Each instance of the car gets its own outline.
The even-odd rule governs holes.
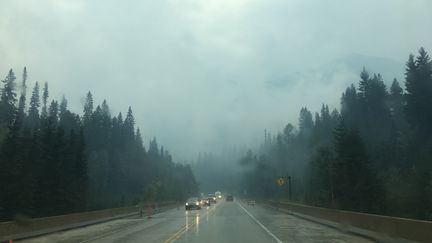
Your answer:
[[[210,198],[202,198],[204,199],[200,199],[200,204],[204,206],[211,206],[211,202]]]
[[[217,203],[216,198],[217,197],[213,194],[209,194],[208,196],[208,200],[209,199],[211,203]]]
[[[201,205],[199,200],[197,199],[199,198],[194,197],[193,198],[189,198],[185,204],[185,210],[189,210],[196,209],[198,210],[201,209]]]
[[[234,199],[232,195],[229,195],[226,197],[226,201],[234,201]]]
[[[217,199],[221,199],[222,197],[222,196],[221,192],[217,191],[216,193],[215,191],[215,195]]]

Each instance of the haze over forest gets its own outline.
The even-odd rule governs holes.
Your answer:
[[[169,149],[175,158],[180,161],[196,159],[199,152],[218,151],[234,146],[253,147],[262,141],[265,129],[275,133],[282,130],[288,122],[297,124],[299,109],[304,106],[313,111],[319,111],[323,102],[331,108],[339,108],[341,94],[350,83],[357,83],[363,65],[371,72],[380,72],[386,84],[390,85],[394,77],[401,81],[404,77],[404,65],[410,53],[415,53],[421,45],[427,50],[432,50],[432,35],[426,23],[432,23],[432,2],[427,0],[406,1],[398,0],[348,2],[340,0],[325,4],[320,1],[201,0],[130,1],[126,4],[115,1],[55,0],[49,1],[2,1],[0,11],[0,72],[4,78],[10,68],[21,70],[26,65],[29,73],[28,87],[33,87],[34,81],[49,82],[51,97],[60,100],[63,95],[67,96],[71,110],[81,112],[87,92],[91,90],[97,105],[107,98],[113,115],[126,110],[131,105],[147,146],[149,140],[154,136]]]

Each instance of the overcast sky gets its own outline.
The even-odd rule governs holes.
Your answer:
[[[432,1],[428,0],[326,0],[132,0],[128,1],[96,0],[0,0],[0,73],[3,77],[11,67],[20,75],[23,65],[28,67],[30,81],[50,82],[51,98],[67,97],[72,109],[79,112],[86,92],[91,89],[97,103],[107,99],[113,113],[123,112],[132,104],[137,122],[147,140],[155,135],[179,160],[193,159],[199,151],[213,151],[235,145],[251,146],[262,140],[264,128],[276,132],[289,122],[296,124],[300,106],[306,106],[315,112],[324,102],[338,108],[340,94],[347,85],[358,80],[357,71],[343,63],[369,60],[373,63],[379,62],[390,70],[403,65],[409,54],[422,46],[432,52]],[[403,69],[399,73],[389,72],[389,76],[402,77]],[[383,77],[389,80],[394,77]]]

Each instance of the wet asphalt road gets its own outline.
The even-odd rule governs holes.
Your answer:
[[[119,219],[104,223],[56,233],[20,242],[63,242],[67,243],[76,242],[167,242],[204,242],[208,243],[217,242],[255,242],[259,243],[272,242],[370,242],[369,240],[345,233],[332,228],[298,218],[260,205],[248,206],[236,201],[232,202],[221,201],[212,206],[192,211],[185,211],[183,207],[172,209],[153,216],[151,219],[143,218],[137,218]]]

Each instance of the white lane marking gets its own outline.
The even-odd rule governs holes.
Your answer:
[[[263,229],[272,237],[276,240],[276,242],[280,243],[284,243],[272,233],[260,222],[249,212],[239,203],[237,201],[237,203],[251,218]]]

